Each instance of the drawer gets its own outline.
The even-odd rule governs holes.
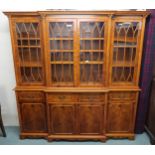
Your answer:
[[[47,95],[47,102],[58,102],[62,103],[73,102],[77,102],[78,101],[77,96],[76,94],[70,93],[62,93],[64,94],[52,93],[53,94],[50,93],[48,94]]]
[[[19,102],[43,102],[44,100],[44,94],[41,92],[36,92],[32,91],[34,92],[28,91],[24,91],[20,92],[17,92],[17,94]]]
[[[131,100],[129,101],[133,100],[136,100],[136,94],[138,93],[134,92],[111,92],[113,93],[109,93],[109,100],[113,101],[124,100]]]
[[[79,94],[79,102],[105,102],[105,94],[96,93],[98,94],[85,93],[87,94]]]

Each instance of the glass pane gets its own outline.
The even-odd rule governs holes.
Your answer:
[[[17,23],[16,26],[17,38],[34,38],[38,37],[39,39],[40,35],[39,28],[39,24],[37,23]]]
[[[51,64],[51,68],[52,78],[53,84],[59,84],[60,82],[60,85],[65,83],[68,82],[73,82],[74,77],[73,70],[73,65],[71,64],[63,64],[65,65],[57,64],[53,64],[52,66]]]
[[[51,52],[51,61],[73,61],[73,52]]]
[[[112,78],[113,82],[132,82],[133,81],[134,67],[113,67],[112,74],[113,80]]]
[[[89,83],[91,84],[94,83],[92,84],[97,83],[102,83],[103,79],[103,68],[102,66],[104,65],[93,65],[88,64],[84,65],[80,65],[80,81],[86,84],[90,84]]]
[[[50,30],[49,37],[52,38],[60,38],[73,37],[73,23],[71,22],[51,22],[49,25],[49,32]]]
[[[27,62],[37,62],[41,63],[41,52],[40,48],[19,48],[19,54],[20,62],[24,62],[22,63]]]
[[[41,67],[21,67],[21,72],[22,82],[26,83],[41,82],[42,80],[42,71]]]
[[[136,48],[114,48],[113,59],[114,62],[124,62],[122,61],[129,62],[134,62],[135,60],[136,52]]]
[[[135,46],[137,45],[137,41],[139,29],[140,23],[138,22],[119,22],[117,23],[116,23],[115,27],[114,42],[114,46]]]
[[[83,38],[103,38],[104,36],[104,23],[102,22],[81,22],[80,25],[80,37]]]
[[[69,50],[73,49],[73,40],[51,40],[50,43],[50,49],[53,50]]]
[[[103,61],[103,54],[105,53],[101,52],[81,52],[80,55],[80,61],[87,61],[85,62],[92,61]]]
[[[85,50],[91,50],[89,49],[95,50],[99,50],[103,49],[104,43],[104,41],[102,40],[90,40],[92,41],[88,40],[83,40],[81,41],[80,42],[80,49]]]

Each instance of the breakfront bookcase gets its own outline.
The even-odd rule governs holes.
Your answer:
[[[98,140],[105,141],[108,137],[119,138],[125,138],[134,139],[134,130],[137,106],[138,96],[140,89],[138,85],[139,80],[142,52],[145,24],[145,20],[149,13],[145,11],[85,11],[63,10],[52,10],[48,11],[24,12],[4,12],[9,18],[10,28],[17,85],[15,89],[17,99],[17,103],[21,133],[19,138],[47,138],[49,141],[62,139],[75,140]]]

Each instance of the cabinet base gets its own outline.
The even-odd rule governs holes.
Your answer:
[[[71,141],[86,141],[90,140],[93,141],[97,141],[106,142],[106,140],[112,138],[117,139],[128,138],[129,140],[133,140],[135,139],[135,135],[132,133],[125,133],[121,134],[115,133],[111,133],[104,135],[48,135],[48,133],[21,133],[20,135],[20,139],[33,139],[31,138],[36,139],[43,138],[49,141],[49,142],[56,141],[64,140]],[[152,144],[153,142],[154,144],[155,140],[152,140]]]
[[[48,139],[49,142],[56,140],[62,140],[77,141],[85,141],[89,140],[98,141],[105,142],[107,138],[106,136],[100,135],[49,135],[47,139]]]
[[[135,140],[135,134],[133,133],[109,133],[105,135],[109,138],[119,139],[128,138],[130,140]]]
[[[47,139],[48,134],[46,133],[21,133],[20,135],[20,139],[37,139],[42,138]]]

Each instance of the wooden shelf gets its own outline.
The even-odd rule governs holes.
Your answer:
[[[49,38],[49,40],[73,40],[73,38]]]
[[[57,51],[60,51],[61,50],[61,51],[64,51],[65,50],[68,51],[72,49],[65,49],[63,50],[63,49],[61,49],[59,50],[59,49],[50,49],[50,51],[56,51],[57,50]],[[73,51],[73,50],[72,51]]]
[[[74,50],[64,50],[60,49],[62,50],[50,50],[50,52],[74,52]]]
[[[80,40],[104,40],[104,38],[80,38]]]
[[[126,37],[126,42],[135,42],[133,43],[137,42],[137,40],[132,38],[133,37]],[[118,38],[114,38],[114,41],[121,41],[125,42],[125,41],[124,37],[120,37]]]
[[[103,49],[99,50],[94,50],[90,49],[92,50],[80,50],[80,52],[101,52],[101,53],[105,51]]]
[[[112,66],[119,67],[134,67],[135,65],[135,63],[133,62],[129,62],[117,61],[118,62],[113,62]]]
[[[138,46],[136,45],[115,45],[112,47],[116,48],[114,47],[121,48],[136,48]]]
[[[33,45],[17,45],[18,48],[41,48],[41,46],[37,45],[39,46]]]
[[[33,62],[21,62],[18,64],[22,67],[42,67],[42,63],[40,62],[41,63]]]
[[[18,36],[17,40],[42,40],[39,38],[19,38]]]
[[[66,64],[74,64],[73,61],[54,61],[49,63],[54,64],[63,64],[61,65]]]
[[[103,64],[105,62],[99,61],[80,61],[80,64],[91,64],[89,65],[94,64]]]

